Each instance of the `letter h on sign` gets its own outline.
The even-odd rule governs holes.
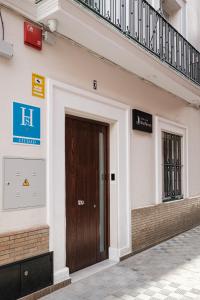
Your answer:
[[[21,103],[14,102],[13,105],[13,142],[16,143],[20,143],[31,144],[40,145],[40,108],[23,104]]]
[[[33,124],[33,111],[35,110],[31,109],[28,109],[24,107],[21,107],[22,113],[22,121],[21,125],[23,126],[27,126],[34,127]],[[27,115],[26,114],[26,110],[30,111],[29,112],[29,116]]]

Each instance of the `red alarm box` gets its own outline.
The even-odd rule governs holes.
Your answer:
[[[42,48],[42,29],[28,22],[24,22],[24,42],[25,44],[30,46],[36,49],[41,50]]]

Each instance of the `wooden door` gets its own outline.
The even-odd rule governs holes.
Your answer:
[[[66,126],[65,147],[66,159],[66,264],[69,268],[71,273],[98,262],[108,257],[108,166],[108,126],[104,124],[98,123],[91,121],[70,116],[66,116]]]

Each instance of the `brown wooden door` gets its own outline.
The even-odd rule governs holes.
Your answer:
[[[91,121],[70,116],[66,116],[66,135],[65,139],[66,143],[66,232],[66,264],[69,268],[71,273],[98,262],[108,257],[108,166],[108,147],[107,143],[108,127],[107,125]]]

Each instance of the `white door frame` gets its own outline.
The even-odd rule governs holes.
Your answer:
[[[54,252],[54,283],[61,282],[69,278],[69,270],[66,266],[66,233],[65,226],[66,222],[65,209],[65,114],[67,113],[87,118],[106,122],[110,124],[110,172],[116,174],[116,180],[110,183],[110,237],[109,260],[119,261],[120,257],[131,253],[131,214],[130,191],[130,133],[130,107],[117,101],[100,96],[96,94],[73,86],[49,79],[47,81],[47,221],[50,227],[50,250]]]

